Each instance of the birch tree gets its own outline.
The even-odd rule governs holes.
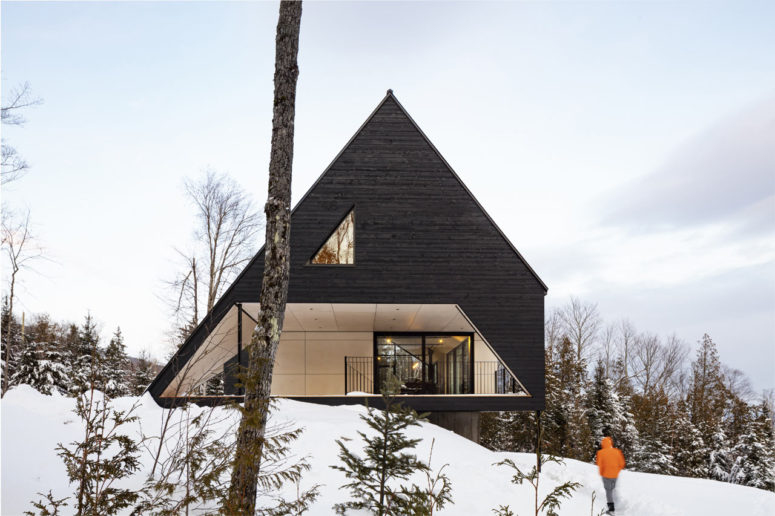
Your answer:
[[[281,335],[288,289],[290,246],[290,208],[296,85],[298,76],[297,58],[302,5],[300,1],[283,0],[280,5],[276,36],[273,115],[268,194],[265,207],[266,225],[263,278],[260,296],[260,313],[247,350],[249,359],[247,372],[241,375],[245,391],[245,400],[238,432],[235,458],[226,510],[232,513],[253,514],[255,510],[258,478],[262,460],[274,362]]]
[[[182,342],[187,338],[200,321],[200,315],[210,312],[224,290],[251,259],[255,251],[253,241],[261,226],[261,219],[251,200],[240,186],[228,176],[208,169],[200,180],[185,180],[185,192],[196,211],[196,224],[194,232],[194,246],[189,251],[175,250],[184,264],[180,273],[168,283],[172,291],[171,305],[176,321],[175,340]]]
[[[30,216],[28,210],[20,219],[16,214],[3,210],[0,232],[2,236],[2,248],[7,259],[9,270],[7,274],[9,292],[7,297],[8,301],[8,317],[13,320],[13,312],[18,275],[21,271],[30,267],[32,261],[43,256],[42,250],[36,243],[30,228]],[[3,359],[3,375],[2,394],[4,395],[9,386],[9,373],[8,369],[11,359],[11,324],[4,328],[6,334],[6,342],[10,344],[5,346],[5,355]]]

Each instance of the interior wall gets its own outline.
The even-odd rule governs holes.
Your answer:
[[[340,396],[345,394],[344,375],[344,361],[346,356],[373,357],[373,332],[283,332],[280,342],[274,370],[271,395],[276,396],[303,396],[308,395]]]
[[[373,357],[373,332],[314,332],[286,331],[282,334],[274,369],[272,387],[272,396],[340,396],[345,394],[344,361],[346,356]],[[497,358],[482,339],[474,333],[474,362],[498,362]],[[477,394],[490,393],[490,389],[481,392],[477,381]],[[445,363],[442,359],[439,373],[443,375]]]
[[[498,360],[492,352],[489,347],[482,339],[478,334],[474,334],[474,362],[493,362]]]

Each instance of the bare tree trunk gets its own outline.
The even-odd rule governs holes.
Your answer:
[[[9,365],[11,358],[10,350],[11,346],[11,329],[13,325],[13,306],[15,283],[16,274],[18,273],[19,269],[16,263],[12,262],[12,269],[10,281],[9,308],[9,316],[8,325],[6,329],[6,341],[5,354],[3,368],[3,373],[2,396],[6,393],[9,388]]]
[[[198,277],[197,270],[196,257],[192,257],[192,262],[193,290],[193,317],[191,327],[192,329],[195,328],[199,321],[198,312],[198,305],[199,301],[198,292]],[[208,307],[208,314],[211,309],[212,308]]]
[[[9,310],[9,319],[6,331],[6,345],[3,370],[2,389],[0,396],[3,396],[9,387],[9,364],[12,357],[11,329],[13,325],[13,308],[15,296],[15,285],[18,273],[23,269],[29,267],[28,262],[41,257],[43,252],[40,248],[29,250],[30,245],[35,245],[35,239],[30,230],[30,215],[28,210],[22,220],[17,221],[15,214],[3,210],[0,231],[2,238],[2,247],[8,258],[11,271],[10,277]]]
[[[280,5],[276,39],[276,56],[272,138],[269,171],[268,199],[265,207],[266,229],[265,259],[258,320],[248,348],[249,361],[247,371],[242,377],[245,390],[245,401],[237,439],[234,468],[232,473],[227,512],[252,515],[255,510],[258,475],[260,470],[271,388],[273,366],[281,334],[288,289],[290,246],[290,207],[296,84],[298,76],[297,56],[302,5],[300,1],[283,0]]]

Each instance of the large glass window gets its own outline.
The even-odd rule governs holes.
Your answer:
[[[352,209],[311,260],[311,264],[354,264],[354,210]]]
[[[376,334],[375,339],[375,392],[379,392],[389,373],[397,376],[401,382],[401,394],[473,394],[472,371],[472,336],[468,334],[459,335],[441,334]]]

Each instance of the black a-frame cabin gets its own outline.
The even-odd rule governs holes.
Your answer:
[[[400,377],[405,402],[419,410],[435,413],[450,426],[459,425],[460,415],[502,410],[539,410],[544,408],[544,297],[548,289],[502,232],[390,91],[294,209],[291,220],[291,263],[289,293],[282,338],[273,375],[272,395],[325,404],[368,403],[379,407],[379,386],[389,372]],[[158,404],[171,407],[185,400],[215,403],[241,396],[232,374],[238,361],[245,363],[248,355],[241,350],[249,341],[256,317],[264,257],[260,250],[148,388]],[[224,392],[213,393],[205,387],[214,375],[224,375]]]

